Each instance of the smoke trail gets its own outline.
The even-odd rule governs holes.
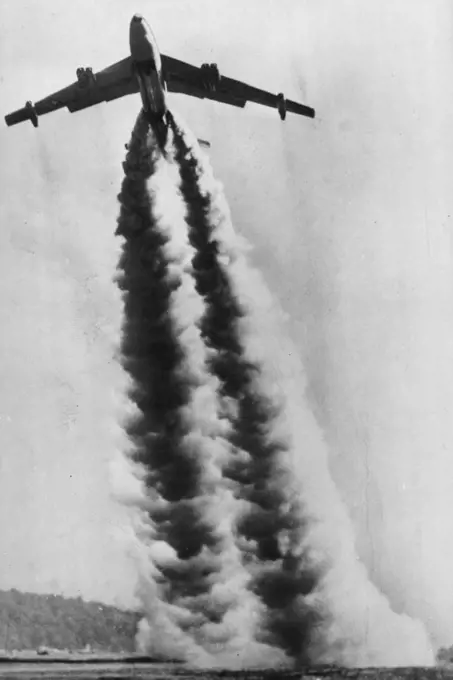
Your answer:
[[[434,660],[422,626],[407,617],[397,616],[368,580],[365,570],[357,562],[348,521],[324,466],[315,461],[316,474],[309,481],[317,482],[324,509],[291,467],[297,441],[299,458],[314,441],[310,433],[302,431],[298,442],[298,419],[308,423],[307,418],[293,412],[283,415],[281,399],[267,375],[263,347],[267,338],[259,335],[260,323],[253,306],[263,306],[260,298],[267,297],[264,285],[250,268],[232,231],[228,207],[208,165],[180,124],[174,123],[175,141],[181,176],[181,190],[189,208],[190,242],[198,250],[193,262],[196,285],[207,306],[201,327],[206,344],[213,350],[210,363],[222,386],[223,414],[232,424],[231,442],[236,450],[223,469],[224,476],[232,482],[237,496],[247,503],[238,518],[237,527],[244,562],[252,575],[250,586],[266,606],[266,613],[262,622],[261,637],[278,644],[300,662],[333,662],[351,665],[395,665],[407,663],[429,664]],[[342,539],[335,540],[336,531]]]
[[[132,378],[129,396],[137,408],[135,416],[129,418],[126,428],[131,444],[131,457],[142,480],[142,495],[136,528],[138,541],[147,546],[141,570],[143,574],[139,595],[147,613],[139,632],[139,645],[148,651],[185,659],[200,665],[260,665],[265,657],[271,664],[270,649],[255,642],[253,631],[259,603],[246,586],[249,577],[234,540],[231,525],[238,503],[221,471],[229,454],[228,421],[217,416],[218,379],[208,371],[208,355],[199,327],[205,311],[203,302],[195,289],[192,273],[193,247],[188,243],[184,204],[177,190],[178,170],[171,157],[171,147],[166,159],[161,154],[142,114],[137,121],[124,165],[125,177],[119,198],[121,205],[117,233],[125,238],[120,264],[119,286],[124,292],[125,320],[121,350],[124,366]],[[273,662],[280,663],[285,656],[277,653]]]
[[[298,598],[311,592],[316,584],[317,575],[307,553],[296,550],[304,522],[291,481],[288,453],[291,444],[278,428],[280,404],[269,396],[268,386],[262,385],[262,368],[244,338],[247,311],[231,278],[232,260],[237,254],[225,240],[225,230],[232,234],[228,221],[228,211],[218,184],[213,182],[181,127],[175,124],[175,142],[181,175],[181,190],[188,206],[189,239],[197,252],[193,262],[196,287],[207,304],[201,327],[207,345],[214,350],[211,359],[211,369],[221,382],[224,401],[224,415],[229,417],[232,424],[230,439],[235,448],[235,453],[223,468],[223,475],[235,483],[236,495],[247,503],[246,509],[238,519],[237,526],[244,560],[254,576],[251,586],[266,606],[266,619],[261,631],[263,638],[278,644],[293,657],[297,656],[305,662],[304,651],[308,648],[310,632],[316,620],[316,613]],[[227,254],[227,267],[221,260]]]

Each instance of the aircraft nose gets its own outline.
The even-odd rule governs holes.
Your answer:
[[[143,17],[139,14],[134,14],[132,21],[135,23],[141,23],[143,19]]]

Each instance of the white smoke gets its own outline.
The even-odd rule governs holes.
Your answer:
[[[268,291],[261,275],[248,264],[246,243],[235,235],[223,191],[190,134],[176,126],[175,149],[182,140],[188,152],[179,156],[170,144],[166,156],[159,155],[142,117],[138,119],[126,162],[119,230],[126,239],[122,286],[127,292],[124,352],[134,382],[141,386],[130,393],[138,408],[130,429],[131,438],[127,453],[140,452],[139,483],[127,481],[124,494],[136,506],[135,537],[141,577],[138,594],[146,615],[138,634],[139,649],[163,656],[181,658],[199,666],[270,666],[288,662],[288,654],[297,662],[334,663],[352,666],[433,664],[433,655],[426,632],[418,621],[396,613],[372,583],[357,557],[351,525],[328,471],[327,448],[304,395],[305,379],[303,368],[285,333],[286,321]],[[274,452],[261,462],[253,443],[230,446],[236,429],[248,425],[241,414],[243,396],[262,405],[260,414],[267,413],[261,444]],[[167,448],[168,462],[155,457],[153,438],[160,417],[180,433],[174,443],[194,480],[190,498],[180,494],[181,470],[172,463],[173,449]],[[156,383],[151,367],[162,361],[163,342],[155,339],[165,324],[179,360],[168,372],[168,385],[160,387],[168,405],[151,406]],[[229,353],[246,392],[226,399],[221,395],[224,385],[213,365]],[[246,540],[249,529],[256,538],[261,518],[273,528],[279,557],[261,557],[260,539]],[[225,471],[239,453],[258,477],[243,486]],[[137,267],[143,266],[154,283],[161,297],[139,290]],[[220,317],[215,322],[216,303],[232,307],[231,327]],[[225,350],[208,335],[221,329],[233,348]],[[151,325],[147,316],[164,302],[167,306]],[[145,237],[136,263],[133,254],[141,229]],[[184,583],[201,585],[200,593],[184,594]],[[213,287],[201,294],[198,287],[205,274]],[[209,263],[197,273],[195,263],[198,257]],[[202,531],[206,537],[192,550]],[[193,181],[183,184],[189,170]],[[207,239],[194,248],[199,236]],[[200,220],[198,235],[194,215]],[[285,591],[286,603],[278,600]],[[148,389],[152,397],[142,400]]]
[[[299,525],[292,536],[293,550],[306,553],[318,568],[319,580],[314,592],[306,597],[306,603],[322,613],[325,618],[313,637],[311,654],[314,661],[342,663],[346,665],[431,665],[434,660],[432,648],[423,625],[418,621],[392,611],[388,601],[371,582],[355,551],[352,526],[329,473],[327,448],[304,395],[306,379],[296,350],[288,340],[285,332],[286,320],[269,293],[261,275],[248,264],[243,242],[234,237],[229,211],[220,185],[214,178],[206,157],[200,153],[193,137],[185,133],[201,171],[199,181],[201,192],[211,197],[209,217],[213,240],[217,239],[224,262],[220,264],[227,274],[234,296],[248,311],[240,323],[245,356],[262,367],[258,389],[283,404],[279,420],[274,423],[276,439],[281,434],[291,439],[291,470],[296,476],[292,482],[298,496]]]
[[[133,480],[126,481],[124,493],[136,506],[141,518],[135,529],[139,544],[140,578],[139,595],[146,618],[139,631],[138,642],[140,649],[166,656],[182,658],[200,666],[224,665],[241,667],[260,664],[268,648],[254,640],[254,628],[259,606],[255,597],[246,587],[249,575],[241,563],[240,552],[235,544],[233,523],[238,503],[221,474],[222,465],[229,454],[229,444],[225,438],[229,424],[218,417],[218,381],[208,370],[208,351],[200,336],[199,325],[204,309],[202,301],[195,290],[191,269],[194,252],[187,239],[186,207],[178,193],[178,168],[173,161],[170,147],[164,156],[158,152],[143,117],[139,117],[125,165],[126,178],[122,193],[122,213],[119,219],[119,231],[125,238],[122,283],[132,310],[126,305],[125,337],[127,357],[141,366],[138,372],[131,369],[134,380],[140,381],[140,394],[157,389],[150,366],[157,366],[165,358],[158,353],[166,350],[159,337],[164,337],[178,361],[168,369],[168,385],[161,384],[162,400],[149,407],[137,397],[138,408],[129,430],[152,427],[141,436],[140,496],[132,497],[138,488]],[[147,442],[158,434],[166,445],[168,459],[156,459],[153,450],[158,444]],[[154,308],[166,304],[165,308],[152,326],[145,317],[156,313]],[[134,458],[137,435],[132,434],[127,453]],[[135,282],[138,266],[144,269],[142,289]],[[161,418],[172,429],[152,432]],[[130,266],[128,259],[134,251],[140,252],[140,259]],[[133,239],[144,238],[138,250]],[[149,382],[143,379],[141,371],[150,375]],[[132,311],[137,300],[141,311]],[[183,490],[188,482],[191,490]],[[185,471],[191,476],[184,480]]]

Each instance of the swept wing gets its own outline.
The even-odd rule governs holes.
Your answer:
[[[204,64],[199,68],[174,58],[161,54],[163,72],[168,91],[182,93],[201,98],[205,98],[243,108],[248,101],[277,109],[283,119],[288,111],[296,114],[314,118],[315,114],[314,109],[294,101],[284,98],[283,94],[274,94],[228,77],[221,76],[215,64]]]
[[[91,69],[77,68],[77,81],[33,104],[29,101],[25,107],[5,116],[6,125],[13,125],[30,119],[37,126],[37,117],[65,107],[71,112],[82,110],[102,102],[110,101],[139,91],[139,86],[132,69],[132,59],[128,57],[94,74]]]
[[[282,93],[276,94],[251,86],[243,82],[220,75],[216,64],[207,64],[197,67],[180,60],[161,54],[163,78],[168,91],[208,99],[243,108],[248,101],[277,109],[282,119],[286,118],[286,111],[313,118],[316,112],[312,108],[285,98]],[[5,116],[6,123],[10,126],[30,119],[36,127],[38,123],[38,117],[65,107],[71,112],[79,111],[97,104],[139,92],[140,88],[135,75],[132,58],[128,57],[96,73],[89,68],[77,68],[77,81],[35,103],[27,102],[26,106]]]

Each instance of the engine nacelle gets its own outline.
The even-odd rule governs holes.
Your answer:
[[[36,110],[31,101],[27,101],[25,105],[30,120],[35,128],[39,127],[38,126],[38,116],[36,112]]]
[[[286,107],[286,100],[283,93],[279,93],[277,96],[278,102],[277,101],[278,112],[280,116],[281,120],[285,120],[287,108]]]
[[[95,82],[95,76],[93,72],[92,68],[89,67],[85,68],[81,67],[77,69],[76,73],[79,86],[84,88]]]
[[[209,64],[205,63],[201,65],[201,76],[204,88],[211,92],[216,92],[221,78],[219,70],[217,64],[213,63]]]

